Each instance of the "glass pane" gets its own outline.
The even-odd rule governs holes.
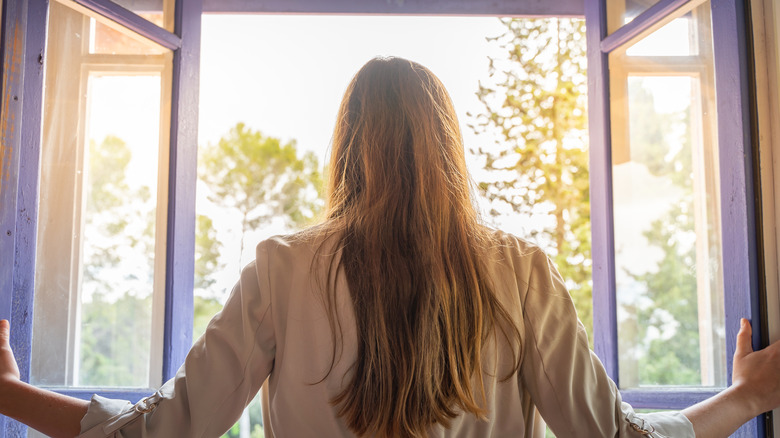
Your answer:
[[[715,120],[714,83],[711,71],[712,56],[704,51],[694,62],[654,62],[651,74],[644,73],[647,65],[632,62],[631,57],[617,54],[610,59],[612,112],[613,196],[618,320],[619,379],[622,388],[664,385],[726,386],[726,364],[724,331],[719,180]],[[693,16],[708,20],[706,3]],[[699,40],[699,47],[710,47]]]
[[[695,23],[691,20],[691,14],[674,19],[659,29],[631,46],[625,53],[630,56],[686,56],[697,55],[697,50],[696,37],[694,33],[696,29]]]
[[[100,54],[116,54],[139,55],[163,54],[168,50],[163,47],[154,44],[150,44],[146,39],[133,32],[107,20],[99,20],[91,17],[90,26],[89,53]]]
[[[107,55],[95,60],[83,43],[83,29],[89,29],[90,18],[54,1],[50,10],[41,158],[31,382],[51,386],[154,386],[161,378],[162,308],[164,296],[167,164],[171,54],[148,56]]]
[[[607,6],[608,31],[610,34],[623,25],[630,22],[643,12],[661,0],[608,0]]]
[[[173,11],[175,0],[110,0],[113,2],[135,13],[153,23],[173,33]]]
[[[635,44],[629,49],[627,54],[631,56],[681,56],[696,55],[698,49],[696,31],[696,23],[690,12],[673,20]],[[620,1],[608,1],[608,18],[607,27],[610,34],[631,21],[651,6],[658,2],[658,0],[639,1],[635,0],[628,0],[628,2]]]

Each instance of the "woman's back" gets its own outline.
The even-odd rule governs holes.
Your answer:
[[[326,279],[309,276],[312,266],[324,267],[319,272],[326,273],[332,257],[341,258],[341,252],[334,247],[335,239],[323,244],[316,238],[277,237],[258,246],[258,278],[268,277],[268,290],[276,348],[274,366],[268,382],[269,405],[266,409],[266,417],[270,419],[270,428],[285,431],[279,436],[313,436],[319,432],[323,436],[352,436],[344,421],[337,416],[338,407],[331,402],[350,383],[353,365],[358,357],[358,349],[355,316],[346,280],[342,271],[336,279],[335,300],[337,311],[337,325],[341,334],[334,345],[328,311],[320,284]],[[431,428],[432,436],[522,436],[528,424],[521,414],[531,406],[527,397],[523,406],[516,374],[500,384],[499,379],[512,373],[514,366],[512,350],[506,345],[497,350],[492,342],[483,350],[483,379],[486,390],[488,421],[479,421],[475,415],[460,415],[453,419],[447,432],[440,426]],[[501,284],[502,301],[516,310],[514,317],[521,319],[517,281],[508,257],[512,250],[497,247],[492,268]],[[496,414],[503,418],[500,424],[495,423]],[[500,342],[505,343],[505,339],[499,336]],[[398,319],[409,315],[396,315]],[[501,415],[503,409],[509,415]]]
[[[448,428],[438,425],[429,428],[430,437],[544,437],[544,424],[540,423],[537,408],[555,421],[554,428],[565,427],[563,436],[615,436],[621,428],[624,433],[634,432],[624,418],[632,411],[621,407],[616,390],[598,361],[589,351],[584,329],[577,320],[573,305],[560,277],[541,250],[525,241],[495,230],[488,263],[495,286],[495,294],[521,329],[524,357],[520,372],[510,373],[514,367],[512,348],[517,351],[519,346],[506,346],[506,338],[499,335],[491,338],[483,353],[483,381],[486,391],[487,418],[483,421],[471,414],[460,414],[451,421]],[[326,266],[341,253],[332,245],[304,235],[276,237],[260,244],[257,251],[256,278],[267,278],[268,285],[259,285],[258,294],[268,294],[269,311],[276,345],[274,363],[267,385],[268,405],[264,406],[267,430],[278,431],[277,437],[353,436],[331,402],[350,380],[350,370],[357,357],[356,327],[347,284],[343,277],[337,278],[336,299],[343,338],[334,347],[319,280],[308,275],[313,264]],[[662,422],[675,423],[684,431],[689,425],[680,415],[669,414]],[[622,422],[614,413],[626,409]],[[670,436],[686,436],[677,432]]]

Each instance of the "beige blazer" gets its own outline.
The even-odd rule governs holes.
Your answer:
[[[221,312],[210,323],[206,333],[196,342],[178,373],[155,394],[134,406],[127,402],[94,396],[82,423],[82,436],[161,437],[218,437],[231,427],[266,380],[265,429],[278,438],[333,437],[353,436],[329,402],[345,382],[344,377],[356,357],[355,325],[345,279],[337,278],[336,297],[344,339],[336,354],[337,359],[329,375],[334,347],[322,296],[311,266],[322,266],[340,254],[327,243],[315,259],[319,240],[301,235],[275,237],[258,244],[255,261],[245,268]],[[519,372],[502,382],[512,364],[505,339],[492,342],[485,356],[488,418],[483,422],[468,414],[455,418],[447,428],[437,426],[430,428],[430,437],[544,437],[544,420],[558,437],[695,437],[691,423],[679,411],[638,415],[622,399],[596,356],[589,350],[586,334],[561,277],[546,255],[537,247],[519,238],[495,231],[496,243],[490,264],[497,295],[521,329],[523,358]]]

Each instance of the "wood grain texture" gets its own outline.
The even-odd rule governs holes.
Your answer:
[[[3,4],[2,25],[2,101],[0,109],[0,269],[0,318],[12,320],[14,259],[15,255],[17,200],[17,190],[21,141],[23,70],[23,60],[26,0],[4,0]],[[0,438],[18,435],[19,424],[12,420],[0,415]],[[16,334],[12,331],[12,344]]]

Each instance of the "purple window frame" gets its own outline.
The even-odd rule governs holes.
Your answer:
[[[0,317],[10,319],[12,326],[11,341],[23,380],[29,381],[35,265],[38,183],[42,112],[46,29],[49,0],[4,0],[2,29],[3,91],[2,119],[7,122],[0,130],[0,154],[2,165],[0,192],[0,227],[3,237],[0,241]],[[175,0],[174,33],[169,32],[108,0],[75,0],[81,5],[142,35],[173,51],[173,60],[167,237],[164,338],[162,381],[174,376],[191,346],[194,272],[195,198],[200,32],[202,2],[198,0]],[[55,389],[64,394],[86,399],[96,392],[104,396],[135,401],[149,394],[149,389]],[[26,436],[26,426],[0,415],[0,437]]]
[[[741,0],[711,0],[713,36],[720,174],[724,289],[727,357],[733,356],[740,317],[752,319],[754,349],[762,346],[761,292],[759,278],[761,256],[757,244],[757,231],[754,179],[754,148],[751,135],[750,58],[745,2]],[[662,0],[608,36],[606,26],[606,0],[585,2],[589,70],[588,74],[592,236],[594,308],[594,347],[612,379],[619,383],[618,363],[615,267],[610,132],[610,116],[608,55],[682,6],[690,0]],[[718,390],[669,388],[652,390],[634,389],[621,391],[624,400],[638,408],[659,409],[682,409],[715,394]],[[762,415],[745,424],[732,436],[743,437],[757,437],[766,435],[766,417]],[[733,365],[729,359],[727,367],[727,379],[730,385]]]
[[[508,0],[407,0],[403,2],[351,0],[176,0],[174,33],[168,32],[108,0],[76,0],[78,3],[174,51],[170,157],[163,380],[172,377],[191,346],[195,198],[200,32],[201,12],[268,13],[559,16],[585,16],[588,25],[591,187],[593,242],[594,331],[596,351],[611,377],[617,381],[617,338],[609,135],[608,53],[689,1],[663,0],[611,35],[606,32],[605,0],[560,0],[556,2],[523,2]],[[37,182],[43,91],[43,66],[48,0],[4,0],[0,55],[3,61],[2,117],[5,122],[0,131],[0,317],[10,319],[14,328],[11,341],[24,379],[29,379],[37,208]],[[760,324],[758,267],[751,140],[747,35],[744,0],[711,0],[714,34],[722,197],[724,230],[737,231],[723,234],[726,299],[727,351],[733,354],[739,316],[751,318],[757,328]],[[624,398],[639,407],[680,409],[711,395],[714,391],[672,391],[623,391]],[[0,415],[0,437],[25,435],[25,427]],[[764,419],[758,417],[739,430],[735,436],[754,437],[764,435]],[[105,390],[101,395],[136,400],[148,394],[145,390]],[[66,394],[88,399],[95,390],[62,390]],[[754,330],[754,345],[759,347],[761,330]],[[739,107],[742,117],[725,117]]]

